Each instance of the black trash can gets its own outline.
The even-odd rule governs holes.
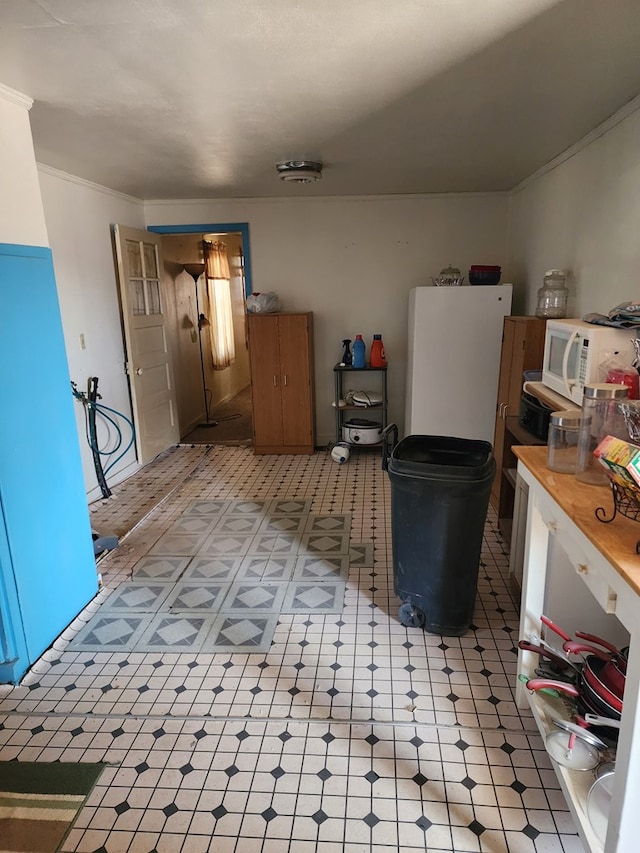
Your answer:
[[[397,443],[397,427],[393,424],[384,431],[383,468],[387,469],[391,484],[392,544],[395,593],[403,603],[398,613],[402,625],[421,627],[431,633],[452,636],[463,635],[472,623],[483,534],[491,487],[495,474],[495,462],[492,445],[485,441],[442,436],[410,435]]]

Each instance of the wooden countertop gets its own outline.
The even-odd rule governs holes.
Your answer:
[[[636,553],[636,544],[640,538],[640,523],[618,514],[611,523],[600,522],[594,515],[596,507],[604,507],[608,519],[613,512],[613,498],[609,487],[582,484],[571,474],[561,474],[551,471],[546,467],[547,447],[517,446],[512,448],[515,454],[594,546],[633,589],[636,593],[640,595],[640,557]]]

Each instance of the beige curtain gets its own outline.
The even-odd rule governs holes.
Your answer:
[[[212,242],[204,241],[204,254],[206,266],[207,290],[211,315],[209,329],[213,364],[214,370],[222,370],[230,366],[235,359],[235,349],[232,308],[230,286],[230,272],[226,245],[220,241]]]

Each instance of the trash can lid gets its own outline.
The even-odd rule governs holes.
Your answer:
[[[410,435],[399,442],[391,453],[388,470],[392,473],[400,473],[421,478],[477,480],[482,480],[489,475],[493,476],[495,465],[492,445],[487,441],[447,436],[417,435]]]

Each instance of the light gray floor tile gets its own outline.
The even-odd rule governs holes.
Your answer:
[[[226,612],[241,613],[279,613],[288,587],[288,583],[276,582],[271,582],[267,580],[251,581],[242,579],[234,582],[220,608]]]
[[[301,538],[299,552],[307,554],[320,554],[333,556],[342,554],[349,555],[349,533],[337,533],[319,532],[317,533],[305,533]]]
[[[194,534],[180,533],[165,533],[151,549],[149,553],[154,554],[173,556],[182,556],[195,555],[200,549],[206,537],[205,533]]]
[[[244,615],[221,613],[216,618],[205,644],[206,648],[221,652],[239,653],[246,652],[254,653],[259,652],[267,652],[270,647],[277,620],[277,615]]]
[[[228,509],[230,502],[225,500],[195,500],[190,503],[184,511],[183,516],[214,517],[224,514]]]
[[[253,539],[250,545],[247,554],[259,556],[281,556],[294,555],[298,552],[299,546],[299,539],[291,535],[279,533],[258,533]]]
[[[205,638],[211,628],[214,617],[207,615],[160,613],[155,616],[137,643],[136,650],[150,652],[173,652],[198,653],[201,649]]]
[[[198,580],[211,580],[230,581],[235,577],[242,563],[242,557],[219,557],[195,556],[189,563],[182,576],[185,580],[189,579]]]
[[[254,537],[250,534],[213,533],[203,542],[197,553],[201,556],[218,557],[239,557],[247,554],[252,543]]]
[[[297,557],[293,578],[296,580],[346,580],[349,573],[349,557],[342,555],[334,556],[319,555],[315,556],[306,555]]]
[[[282,613],[340,613],[343,609],[345,590],[345,584],[341,582],[305,582],[290,582],[282,608]]]
[[[351,524],[351,515],[329,514],[331,515],[310,515],[306,521],[305,532],[310,533],[326,532],[327,533],[349,533]]]
[[[217,612],[230,589],[230,583],[216,582],[209,580],[183,580],[175,585],[172,592],[163,603],[161,609],[164,611],[169,610],[173,613],[189,610],[190,611]]]
[[[238,579],[257,580],[288,581],[291,577],[293,573],[296,561],[295,557],[249,556],[243,559],[237,574]]]
[[[146,556],[139,561],[133,568],[133,579],[140,580],[146,579],[156,581],[174,581],[178,579],[184,571],[190,560],[190,557],[158,556]]]
[[[269,503],[269,516],[286,515],[286,516],[307,515],[311,510],[311,501],[302,499],[292,498],[276,498]]]

